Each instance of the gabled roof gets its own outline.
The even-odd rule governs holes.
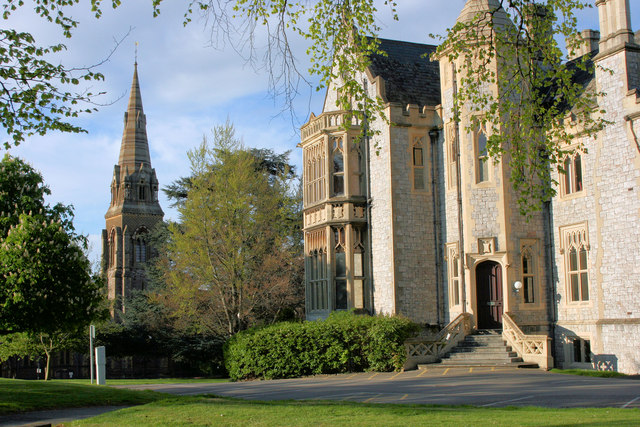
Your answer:
[[[369,69],[374,77],[380,76],[385,82],[385,97],[388,102],[397,102],[404,105],[411,104],[434,106],[441,104],[439,65],[437,61],[432,62],[428,56],[436,50],[436,46],[423,44],[385,39],[380,39],[380,49],[387,53],[387,56],[377,55],[372,56]]]

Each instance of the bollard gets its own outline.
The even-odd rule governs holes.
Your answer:
[[[104,346],[100,346],[95,348],[96,372],[96,383],[99,385],[106,385],[106,352]]]

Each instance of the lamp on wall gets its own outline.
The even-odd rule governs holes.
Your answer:
[[[515,281],[513,284],[513,288],[516,295],[518,295],[523,286],[522,282],[518,281]]]

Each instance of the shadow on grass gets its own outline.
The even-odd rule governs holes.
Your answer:
[[[0,415],[21,412],[75,407],[140,405],[167,398],[167,394],[150,391],[143,391],[123,390],[100,386],[82,384],[63,381],[46,381],[0,379]]]
[[[251,401],[208,395],[202,396],[172,398],[101,415],[94,418],[77,422],[81,425],[184,425],[188,424],[207,425],[213,424],[274,426],[289,425],[311,425],[315,426],[334,425],[378,425],[393,426],[422,425],[549,425],[557,426],[570,425],[638,425],[640,409],[591,408],[552,409],[533,407],[488,408],[469,406],[387,404],[323,401]]]

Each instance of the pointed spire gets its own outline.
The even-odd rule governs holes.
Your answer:
[[[137,170],[141,164],[148,167],[151,167],[148,141],[146,131],[146,118],[143,110],[142,101],[137,69],[137,57],[136,59],[127,112],[124,117],[124,129],[118,165],[123,166],[132,166],[131,170]]]

